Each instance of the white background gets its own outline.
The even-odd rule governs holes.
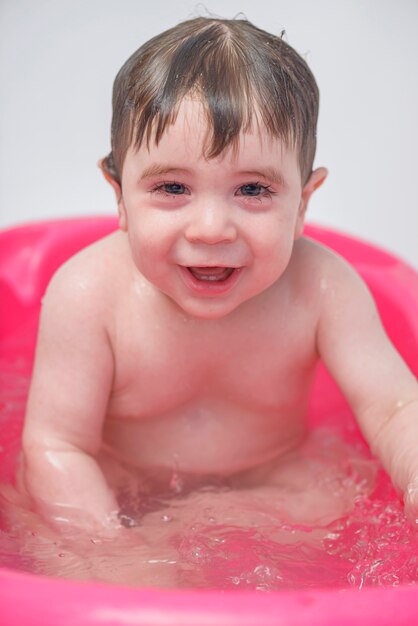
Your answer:
[[[286,40],[306,58],[316,77],[321,91],[319,142],[316,165],[326,165],[330,171],[329,179],[313,200],[309,212],[310,221],[339,229],[384,246],[418,267],[418,207],[416,190],[418,177],[418,80],[418,0],[206,0],[206,9],[223,17],[232,17],[240,12],[257,25],[277,34],[286,29]],[[113,196],[96,166],[97,159],[109,151],[112,83],[117,70],[133,51],[147,39],[181,20],[205,13],[204,6],[185,0],[0,0],[0,228],[31,220],[116,212]]]

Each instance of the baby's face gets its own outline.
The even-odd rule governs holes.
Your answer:
[[[143,146],[137,151],[131,148],[127,152],[122,174],[121,225],[128,233],[134,263],[142,275],[190,316],[211,319],[223,317],[248,300],[255,297],[274,283],[285,271],[290,259],[294,240],[302,233],[305,204],[296,152],[286,148],[282,142],[257,129],[241,136],[237,153],[229,150],[219,157],[208,160],[203,156],[207,127],[202,106],[198,101],[184,100],[175,124],[169,126],[158,145]]]

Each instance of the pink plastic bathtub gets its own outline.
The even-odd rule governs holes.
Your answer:
[[[255,592],[179,591],[125,588],[110,585],[64,581],[15,572],[5,568],[0,568],[0,625],[65,626],[69,625],[92,626],[280,626],[391,625],[412,625],[418,622],[418,587],[384,587],[359,590],[349,589],[261,593]],[[98,218],[52,221],[32,224],[0,233],[0,356],[15,357],[20,348],[28,351],[26,342],[19,343],[19,336],[32,336],[30,355],[32,355],[40,300],[50,276],[59,265],[78,250],[115,229],[117,224],[114,218]],[[384,324],[392,340],[411,368],[418,374],[418,274],[399,259],[370,245],[329,230],[308,226],[305,233],[336,250],[352,263],[367,282],[376,299]],[[319,371],[311,401],[310,414],[313,422],[331,415],[336,419],[351,419],[347,405],[339,392],[324,370]],[[8,450],[8,432],[0,434],[0,450]],[[3,468],[2,476],[7,475],[7,468]],[[6,462],[2,456],[0,466]]]

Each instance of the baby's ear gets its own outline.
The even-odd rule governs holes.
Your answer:
[[[119,219],[119,225],[122,230],[127,230],[126,210],[125,209],[122,195],[121,186],[120,184],[110,172],[106,165],[106,158],[98,160],[98,166],[106,180],[112,187],[114,191],[118,207]]]
[[[321,186],[325,180],[328,174],[328,169],[321,167],[314,170],[305,184],[302,191],[295,231],[295,239],[299,238],[302,235],[306,213],[310,199],[315,190]]]

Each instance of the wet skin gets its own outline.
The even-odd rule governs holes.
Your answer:
[[[417,507],[418,464],[417,383],[386,337],[367,289],[352,269],[336,255],[302,236],[304,217],[310,197],[327,175],[323,168],[316,169],[303,185],[296,152],[261,129],[242,134],[237,152],[230,151],[210,161],[204,157],[205,124],[201,103],[192,100],[183,102],[177,119],[157,145],[128,151],[123,167],[121,187],[113,180],[120,216],[120,230],[79,253],[60,269],[51,282],[44,301],[34,374],[29,399],[24,436],[26,487],[44,516],[100,527],[116,525],[117,502],[96,459],[103,445],[118,459],[141,470],[230,475],[243,474],[251,482],[249,473],[299,445],[306,433],[306,408],[316,363],[321,358],[345,393],[374,452],[378,453],[399,489],[405,493],[413,516]]]

